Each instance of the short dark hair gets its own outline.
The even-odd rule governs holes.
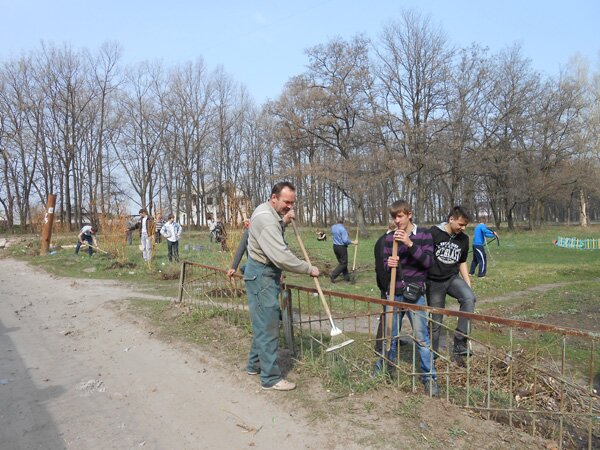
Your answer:
[[[389,209],[389,213],[392,219],[395,219],[397,215],[401,212],[407,214],[413,211],[410,205],[407,201],[403,200],[397,200],[390,205]]]
[[[337,223],[342,224],[344,223],[344,218],[340,216],[340,217],[337,218]]]
[[[275,184],[272,188],[271,192],[271,196],[275,195],[279,196],[282,190],[287,187],[289,189],[295,193],[296,189],[294,185],[290,182],[286,181],[282,181]]]
[[[176,218],[175,217],[173,213],[172,213],[170,214],[169,214],[167,218],[168,220]]]
[[[95,225],[91,227],[91,232],[93,233],[97,233],[98,229],[98,226],[95,226]]]
[[[142,214],[143,213],[148,214],[147,210],[145,208],[141,208],[143,209],[140,209],[138,214]]]
[[[470,220],[470,216],[468,213],[462,206],[456,205],[450,211],[447,218],[448,220],[451,218],[457,219],[462,218],[466,219],[468,223],[471,219]]]

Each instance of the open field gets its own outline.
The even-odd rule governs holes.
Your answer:
[[[478,299],[477,310],[505,317],[538,321],[567,326],[574,326],[591,331],[600,331],[600,250],[579,250],[559,248],[552,244],[558,235],[584,238],[600,236],[600,225],[585,229],[574,227],[550,227],[542,230],[513,232],[500,231],[501,245],[497,247],[495,242],[488,247],[490,252],[488,276],[484,279],[473,278],[473,287]],[[119,262],[98,252],[90,259],[83,250],[75,258],[72,248],[59,248],[63,245],[73,245],[76,239],[73,235],[53,235],[53,242],[57,247],[55,254],[42,257],[35,256],[40,243],[33,237],[26,244],[13,246],[6,253],[28,261],[58,275],[91,278],[115,278],[173,298],[177,293],[179,265],[168,262],[165,241],[155,247],[155,258],[150,265],[144,264],[135,239],[133,246],[124,246],[125,257]],[[208,232],[192,232],[184,234],[180,243],[180,255],[182,259],[228,269],[241,235],[241,230],[230,230],[229,235],[229,252],[219,252],[220,246],[209,240]],[[333,286],[325,275],[321,281],[324,288],[342,292],[378,297],[374,274],[373,245],[384,229],[371,227],[369,238],[360,240],[357,257],[357,282],[353,284],[338,282]],[[304,243],[313,263],[326,275],[336,266],[330,242],[317,242],[313,229],[306,228],[301,230]],[[310,278],[288,273],[285,277],[290,283],[311,286]],[[285,237],[293,251],[301,254],[294,235],[289,230]],[[351,267],[354,248],[348,250]],[[449,298],[448,307],[457,303]],[[103,236],[101,232],[99,238],[101,248]]]

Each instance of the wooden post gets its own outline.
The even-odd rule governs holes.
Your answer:
[[[47,255],[52,235],[52,230],[54,219],[54,212],[56,201],[56,194],[48,194],[47,208],[42,229],[40,255]]]

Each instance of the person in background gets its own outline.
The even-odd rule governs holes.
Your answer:
[[[279,340],[279,322],[280,318],[279,295],[282,270],[319,277],[319,268],[310,265],[293,254],[285,242],[283,234],[284,225],[283,218],[294,206],[296,199],[296,189],[290,182],[279,182],[273,186],[269,200],[258,206],[251,217],[248,240],[248,258],[244,278],[252,322],[253,336],[246,369],[249,375],[260,375],[262,389],[282,391],[293,390],[297,385],[283,378],[277,360]]]
[[[82,227],[79,233],[78,237],[78,241],[75,250],[75,255],[78,255],[81,246],[85,241],[87,244],[89,257],[93,255],[93,247],[97,247],[96,234],[98,230],[97,226],[87,225]]]
[[[150,262],[152,257],[152,239],[154,236],[154,224],[152,218],[148,216],[148,212],[145,208],[139,209],[139,214],[141,217],[139,223],[142,252],[142,255],[145,262]]]
[[[162,227],[165,223],[162,213],[158,213],[155,220],[155,242],[157,243],[161,243],[161,231]]]
[[[337,278],[341,273],[343,276],[345,281],[350,282],[351,280],[348,270],[348,252],[347,248],[349,244],[357,245],[357,241],[350,240],[348,233],[343,224],[344,223],[344,219],[340,217],[335,225],[332,226],[331,230],[333,245],[333,250],[338,262],[337,267],[332,272],[330,276],[330,282],[335,283]]]
[[[227,272],[227,276],[231,279],[237,270],[242,259],[245,253],[247,253],[247,246],[249,233],[249,229],[250,223],[249,219],[244,219],[244,225],[245,229],[242,235],[233,260],[230,268]],[[242,274],[245,272],[245,265],[243,265],[240,270]]]
[[[480,278],[485,278],[487,271],[487,256],[485,250],[486,239],[499,236],[496,232],[491,230],[486,226],[484,216],[479,216],[478,225],[475,227],[472,247],[473,249],[473,257],[469,272],[470,275],[474,275],[477,265],[479,268],[477,276]]]
[[[137,227],[138,229],[138,224],[139,220],[135,219],[135,216],[131,216],[129,220],[126,223],[126,242],[129,246],[133,244],[133,232]]]
[[[209,230],[210,243],[211,241],[212,243],[214,238],[215,240],[215,234],[216,222],[212,216],[213,215],[209,216],[207,220],[207,223]]]
[[[176,262],[179,262],[179,257],[178,246],[180,237],[182,232],[182,228],[180,224],[176,222],[174,214],[169,214],[168,219],[161,228],[160,234],[167,239],[168,249],[168,258],[171,263],[174,258]]]

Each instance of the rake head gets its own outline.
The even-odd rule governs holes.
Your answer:
[[[349,339],[343,342],[332,346],[327,348],[325,351],[328,352],[334,351],[344,347],[354,342],[354,339]]]

